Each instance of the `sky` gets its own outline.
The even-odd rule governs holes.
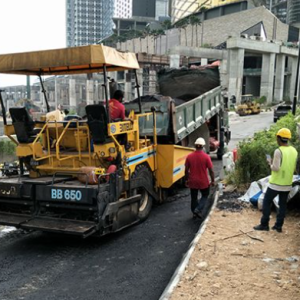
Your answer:
[[[0,54],[52,49],[66,47],[66,35],[65,31],[66,26],[65,15],[65,0],[0,0]],[[26,85],[26,76],[20,75],[0,75],[0,87],[15,85]]]

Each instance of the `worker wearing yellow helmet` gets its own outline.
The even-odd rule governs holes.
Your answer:
[[[271,175],[266,193],[264,197],[263,204],[261,223],[253,228],[256,230],[260,230],[269,231],[269,223],[272,203],[274,198],[278,195],[279,197],[279,209],[277,215],[275,224],[272,229],[282,233],[282,228],[284,221],[286,210],[288,195],[292,187],[293,175],[295,171],[296,167],[298,153],[294,147],[289,145],[288,143],[291,138],[291,131],[286,128],[282,128],[277,132],[276,136],[279,147],[275,150],[273,160],[269,159],[267,160],[271,168]]]

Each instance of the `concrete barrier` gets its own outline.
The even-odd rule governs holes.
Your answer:
[[[208,223],[211,215],[215,208],[219,197],[219,191],[217,190],[214,196],[214,201],[211,209],[209,214],[205,220],[201,225],[195,237],[191,243],[188,250],[177,268],[174,273],[169,283],[163,292],[159,300],[169,300],[175,288],[179,282],[192,255],[196,246],[205,230]]]

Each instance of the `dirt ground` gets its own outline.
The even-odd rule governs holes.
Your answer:
[[[278,233],[272,230],[265,232],[254,231],[253,226],[258,224],[262,213],[252,206],[243,204],[236,200],[237,194],[230,197],[224,193],[208,222],[207,226],[194,251],[187,267],[172,295],[171,300],[185,299],[190,300],[211,299],[250,300],[268,299],[273,300],[286,299],[293,300],[300,299],[300,216],[299,209],[289,209],[287,215],[282,233]],[[270,226],[274,224],[275,217],[275,210],[272,215]]]

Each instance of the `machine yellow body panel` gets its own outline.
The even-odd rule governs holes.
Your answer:
[[[94,145],[94,152],[97,156],[102,157],[110,157],[115,158],[117,154],[116,147],[115,149],[115,144],[112,142],[108,142],[110,143],[107,143],[99,145]]]
[[[8,125],[4,126],[4,132],[6,136],[15,134],[15,131],[13,125],[9,124],[11,125]]]
[[[163,188],[167,188],[171,187],[174,183],[184,176],[185,170],[185,161],[188,154],[192,153],[195,149],[174,145],[157,145],[157,182],[158,186]]]
[[[135,171],[136,166],[140,164],[147,163],[151,170],[151,171],[155,171],[156,167],[155,162],[155,156],[156,152],[154,146],[150,146],[136,151],[126,153],[125,157],[126,159],[126,164],[129,168],[131,172],[131,173]]]
[[[19,157],[24,157],[29,156],[33,154],[33,151],[32,144],[19,144],[16,148],[16,155]]]

